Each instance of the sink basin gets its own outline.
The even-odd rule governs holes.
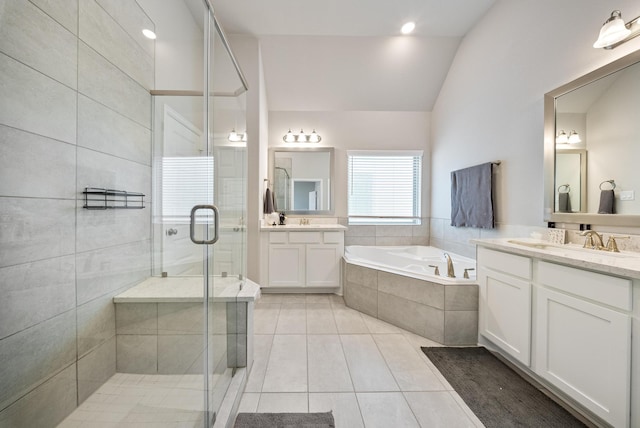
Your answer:
[[[640,254],[619,253],[585,248],[576,244],[556,244],[547,242],[535,241],[531,241],[514,239],[507,241],[508,243],[545,251],[556,254],[568,256],[574,255],[606,257],[623,258],[636,258],[640,257]]]

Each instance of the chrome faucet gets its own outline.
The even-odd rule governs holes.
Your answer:
[[[452,260],[449,254],[445,252],[444,255],[445,258],[447,263],[447,277],[454,278],[455,278],[454,268]]]
[[[604,244],[601,237],[603,236],[592,230],[587,230],[583,232],[582,231],[581,236],[586,236],[583,248],[589,248],[598,250],[602,250],[605,248]]]

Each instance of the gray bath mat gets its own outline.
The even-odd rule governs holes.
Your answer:
[[[234,424],[234,428],[335,428],[334,418],[331,411],[324,413],[239,413]]]
[[[586,427],[585,425],[547,396],[490,353],[486,348],[480,347],[459,348],[443,347],[422,347],[423,351],[474,413],[487,428],[496,427],[513,427],[552,428]]]

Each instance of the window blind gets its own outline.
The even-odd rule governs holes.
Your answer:
[[[421,174],[422,152],[360,152],[349,151],[348,156],[348,212],[350,224],[363,223],[392,224],[420,224],[421,208]]]
[[[214,198],[214,157],[163,157],[162,162],[162,214],[165,221],[170,219],[176,222],[188,221],[192,207],[199,204],[213,204]]]

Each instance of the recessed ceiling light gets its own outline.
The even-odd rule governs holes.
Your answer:
[[[408,34],[412,32],[415,28],[415,23],[413,22],[407,22],[402,26],[401,31],[404,34]]]
[[[143,35],[148,38],[154,40],[152,39],[156,39],[157,36],[156,35],[153,31],[145,28],[145,29],[142,30]]]

